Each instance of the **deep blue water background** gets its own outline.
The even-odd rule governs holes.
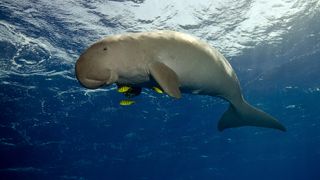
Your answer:
[[[243,44],[249,48],[237,49],[236,53],[229,53],[218,44],[224,35],[210,39],[200,36],[210,30],[210,23],[229,31],[218,19],[204,22],[198,26],[175,23],[171,24],[162,21],[163,26],[148,26],[149,20],[136,21],[129,17],[121,17],[121,10],[113,9],[119,15],[106,15],[98,8],[99,4],[123,6],[138,8],[149,1],[98,1],[94,3],[90,1],[69,1],[65,4],[59,1],[52,4],[44,1],[2,1],[0,5],[0,88],[0,179],[138,179],[208,180],[215,179],[227,180],[240,179],[281,180],[285,179],[296,180],[304,179],[313,180],[319,179],[320,143],[320,15],[318,1],[309,1],[306,10],[292,16],[293,21],[277,23],[259,34],[255,38],[264,37],[263,33],[277,32],[278,29],[290,27],[285,33],[279,35],[280,40],[269,39]],[[270,129],[245,127],[218,132],[216,125],[220,117],[227,107],[228,103],[215,97],[199,96],[184,94],[182,100],[173,100],[167,96],[144,90],[140,96],[135,98],[137,104],[127,107],[120,107],[119,102],[123,97],[115,91],[115,86],[105,88],[95,91],[86,90],[77,83],[74,74],[74,63],[82,51],[91,43],[106,35],[119,32],[143,31],[153,29],[173,29],[193,34],[210,42],[218,47],[230,61],[240,80],[244,95],[249,102],[278,118],[289,129],[285,133]],[[78,19],[82,15],[73,17],[78,11],[61,11],[71,7],[78,8],[102,18],[97,22],[89,18]],[[85,21],[92,21],[93,27],[83,26]],[[173,11],[174,5],[163,11]],[[238,6],[240,11],[248,6]],[[256,1],[250,1],[251,7]]]

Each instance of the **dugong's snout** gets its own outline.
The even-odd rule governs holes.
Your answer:
[[[83,56],[80,56],[76,63],[75,69],[76,73],[76,76],[81,85],[87,88],[91,89],[95,89],[105,85],[109,85],[115,82],[115,78],[111,70],[105,68],[104,69],[102,65],[99,66],[98,64],[91,63],[92,61],[91,59],[87,59]]]

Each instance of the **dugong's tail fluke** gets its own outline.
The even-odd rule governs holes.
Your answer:
[[[230,105],[228,109],[223,115],[220,120],[218,124],[218,129],[219,131],[223,131],[224,129],[237,127],[246,126],[254,126],[261,127],[278,129],[282,131],[286,131],[286,128],[279,122],[274,118],[266,113],[248,104],[248,103],[244,101],[242,102],[236,106],[230,103]]]

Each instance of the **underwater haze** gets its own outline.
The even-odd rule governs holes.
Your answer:
[[[0,98],[1,102],[0,119],[0,180],[28,179],[56,180],[238,180],[320,180],[320,172],[320,4],[318,0],[108,0],[0,0]],[[287,127],[287,133],[272,129],[252,127],[233,128],[220,132],[216,129],[218,121],[228,107],[228,102],[215,97],[185,94],[179,100],[144,89],[141,95],[134,98],[136,103],[130,106],[122,106],[118,104],[125,97],[117,91],[115,85],[94,90],[88,90],[81,86],[75,76],[75,63],[79,56],[89,45],[106,36],[122,33],[150,31],[154,30],[174,30],[190,34],[199,38],[216,48],[228,59],[238,76],[244,96],[251,104],[271,114]]]

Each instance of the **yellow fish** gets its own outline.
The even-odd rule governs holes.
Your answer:
[[[156,92],[160,94],[164,93],[163,92],[163,90],[161,90],[161,89],[157,87],[153,87],[152,89]]]
[[[128,106],[133,104],[136,102],[132,100],[121,100],[120,103],[120,105],[124,106]]]
[[[118,88],[118,92],[121,93],[125,93],[131,90],[132,88],[128,86],[122,86]]]

